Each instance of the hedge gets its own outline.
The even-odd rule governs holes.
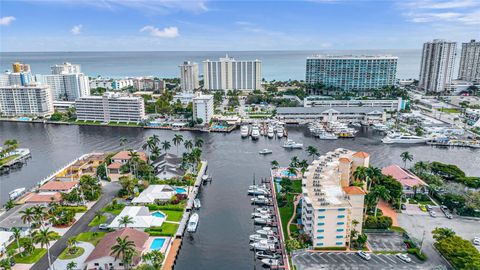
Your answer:
[[[377,216],[379,217],[372,216],[368,216],[365,222],[365,228],[370,229],[387,229],[391,227],[393,222],[391,218],[387,216]]]
[[[163,210],[164,210],[183,211],[185,206],[184,204],[168,205],[167,205],[147,204],[147,208],[148,207],[150,211]]]

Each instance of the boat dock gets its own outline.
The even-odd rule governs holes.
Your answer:
[[[443,147],[461,147],[476,148],[474,149],[480,148],[480,141],[468,140],[450,140],[448,141],[433,141],[425,142],[429,145]]]
[[[10,172],[10,170],[20,168],[24,165],[29,158],[31,158],[31,153],[29,149],[25,148],[19,148],[15,150],[14,150],[12,154],[10,155],[17,155],[19,156],[11,160],[0,166],[0,175],[5,174]]]

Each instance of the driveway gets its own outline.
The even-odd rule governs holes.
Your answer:
[[[77,266],[74,270],[79,270],[84,268],[83,264],[86,259],[94,249],[95,248],[91,243],[83,242],[79,242],[77,246],[83,248],[85,250],[83,254],[79,257],[74,259],[66,260],[57,259],[54,263],[54,268],[58,270],[62,269],[67,269],[67,264],[71,262],[76,262]]]
[[[101,198],[72,226],[65,234],[62,238],[57,241],[50,249],[51,256],[53,261],[55,261],[61,253],[67,246],[66,241],[71,237],[78,235],[79,233],[89,231],[90,229],[88,226],[89,222],[94,218],[96,211],[100,211],[103,207],[112,201],[117,194],[120,189],[120,185],[116,182],[110,182],[103,186],[103,194]],[[48,260],[47,255],[44,255],[31,269],[40,270],[48,270]],[[65,270],[56,268],[53,270]]]
[[[372,250],[372,251],[383,252],[390,252],[395,251],[402,252],[406,251],[406,246],[404,242],[404,238],[402,234],[393,232],[395,233],[366,233],[368,237],[368,243]]]

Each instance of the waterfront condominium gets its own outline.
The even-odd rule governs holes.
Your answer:
[[[62,101],[73,101],[79,97],[88,96],[90,93],[89,77],[81,73],[80,65],[74,65],[69,63],[65,63],[61,65],[55,65],[51,67],[51,75],[37,75],[36,77],[38,82],[49,85],[54,91],[54,96],[55,100]]]
[[[308,57],[306,63],[306,84],[313,84],[320,83],[335,90],[352,91],[366,91],[392,85],[395,83],[398,57],[390,56],[328,56],[319,55]]]
[[[456,43],[438,39],[436,39],[431,42],[424,43],[423,48],[420,69],[418,88],[423,91],[428,92],[444,92],[451,83],[453,73],[456,54]]]
[[[213,95],[201,95],[198,91],[195,97],[194,97],[192,102],[193,104],[193,114],[194,120],[198,121],[198,119],[202,119],[202,123],[207,125],[210,121],[213,115],[214,111],[214,100]]]
[[[475,82],[480,82],[480,41],[471,40],[470,42],[466,43],[462,43],[462,47],[460,61],[459,71],[458,78],[461,80]]]
[[[98,121],[106,123],[111,122],[124,122],[128,123],[131,122],[138,123],[145,118],[145,114],[144,101],[142,97],[134,97],[117,93],[107,92],[100,96],[87,96],[81,97],[75,100],[75,105],[77,117],[77,120],[84,121]]]
[[[16,85],[0,87],[0,114],[7,116],[18,116],[41,117],[46,117],[54,113],[53,98],[53,94],[51,88],[45,85],[32,85],[26,86]]]
[[[350,235],[353,229],[360,233],[362,230],[365,190],[360,187],[352,186],[352,175],[356,168],[360,166],[368,167],[369,163],[369,155],[364,152],[356,152],[339,148],[324,155],[313,161],[305,173],[302,180],[302,223],[304,227],[304,231],[311,237],[314,248],[347,247],[349,243]],[[354,220],[358,222],[354,227]]]
[[[188,92],[192,92],[199,88],[199,83],[198,64],[193,62],[187,61],[186,61],[181,65],[179,66],[180,70],[181,88],[182,91]]]
[[[221,58],[217,61],[213,61],[209,60],[203,61],[204,83],[204,89],[211,90],[240,90],[244,91],[259,90],[261,89],[262,72],[262,63],[259,59],[255,60],[238,61],[227,55],[225,58]]]
[[[8,72],[8,71],[2,74],[0,74],[0,86],[6,86],[19,85],[24,86],[29,85],[29,84],[34,82],[34,79],[31,73],[30,66],[31,65],[16,62],[12,64],[12,68],[13,72]]]

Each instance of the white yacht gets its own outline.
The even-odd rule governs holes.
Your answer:
[[[288,139],[283,145],[282,147],[292,149],[299,149],[303,148],[303,144],[294,142],[293,140]]]
[[[281,126],[278,126],[276,130],[277,134],[277,138],[282,138],[284,135],[284,130],[283,126],[279,125]]]
[[[333,140],[338,139],[338,136],[336,134],[329,132],[323,132],[319,134],[318,137],[323,140]]]
[[[383,131],[387,131],[389,128],[385,125],[380,123],[376,123],[372,125],[372,127],[374,130]]]
[[[382,139],[382,142],[386,144],[408,144],[425,143],[430,139],[425,137],[420,136],[410,135],[398,133],[394,133],[388,135]]]
[[[263,235],[257,234],[253,234],[249,236],[249,240],[257,242],[257,241],[266,240],[268,242],[272,243],[276,243],[278,242],[278,238],[273,236]]]
[[[249,127],[246,125],[245,125],[241,127],[241,137],[244,138],[248,137],[249,135]]]
[[[268,154],[272,154],[273,153],[272,150],[268,149],[263,149],[259,151],[259,154],[265,155]]]
[[[193,213],[189,219],[187,227],[187,231],[190,232],[195,232],[197,228],[199,219],[199,215],[197,213]]]
[[[13,200],[17,198],[23,194],[26,189],[25,187],[21,187],[23,188],[19,188],[12,190],[13,191],[9,192],[9,196],[11,200]]]
[[[252,126],[251,136],[253,140],[257,140],[260,136],[260,134],[259,127],[257,126]]]
[[[255,249],[256,250],[262,251],[271,250],[275,250],[275,244],[269,243],[265,241],[259,241],[250,244],[251,248]]]
[[[273,235],[276,233],[269,227],[263,227],[262,229],[258,230],[255,232],[256,234],[269,235]]]
[[[267,134],[268,138],[273,138],[275,134],[274,135],[274,130],[273,126],[269,126],[268,129]]]
[[[272,221],[271,219],[261,218],[254,218],[254,223],[258,225],[265,225]]]
[[[281,261],[277,259],[276,259],[264,258],[266,259],[262,259],[261,262],[265,265],[266,265],[270,267],[275,266],[273,267],[279,266]]]
[[[198,209],[201,208],[201,203],[199,199],[197,198],[196,198],[193,203],[194,208]]]

